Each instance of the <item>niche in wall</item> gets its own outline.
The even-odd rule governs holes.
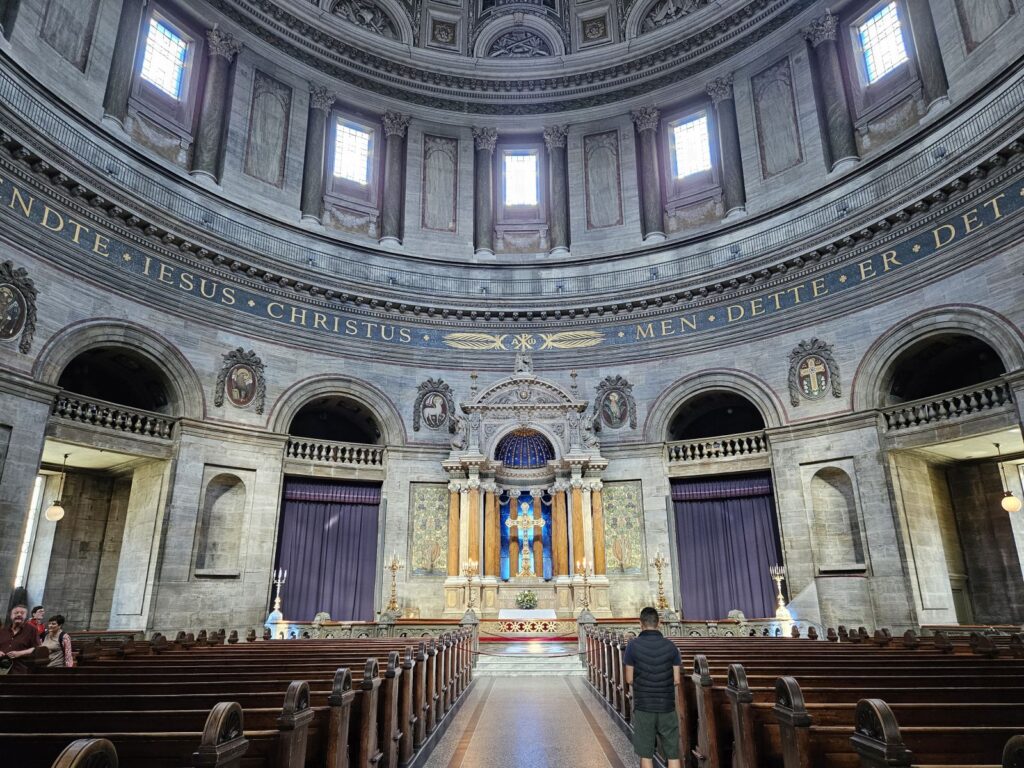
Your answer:
[[[204,472],[202,497],[200,501],[194,572],[198,577],[239,577],[244,554],[243,539],[249,503],[246,485],[253,486],[255,472],[250,471],[207,466]]]
[[[829,466],[817,471],[811,478],[809,491],[812,503],[815,553],[819,571],[850,570],[862,570],[864,565],[864,551],[853,484],[849,475],[840,468]]]

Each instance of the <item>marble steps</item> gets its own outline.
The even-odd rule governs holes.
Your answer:
[[[499,677],[544,676],[560,677],[571,676],[582,676],[586,673],[577,656],[556,656],[546,657],[541,655],[535,656],[523,654],[521,655],[493,656],[480,655],[473,673],[475,677]]]

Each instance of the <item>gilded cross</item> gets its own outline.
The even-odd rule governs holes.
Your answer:
[[[799,375],[808,377],[810,390],[813,394],[819,392],[819,385],[817,375],[820,373],[824,373],[828,370],[818,362],[816,358],[810,357],[805,360],[803,365],[799,370]]]
[[[534,518],[530,513],[530,504],[524,501],[520,506],[520,515],[517,519],[509,518],[505,519],[505,525],[510,529],[518,527],[524,529],[535,527],[545,527],[546,521],[541,517]]]

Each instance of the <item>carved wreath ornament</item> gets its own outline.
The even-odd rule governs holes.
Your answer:
[[[836,399],[842,395],[839,367],[832,354],[833,346],[813,337],[810,341],[802,341],[791,351],[788,382],[792,406],[799,406],[801,398],[815,400],[826,396],[829,391]]]
[[[264,414],[266,391],[264,364],[253,350],[246,351],[241,346],[223,355],[223,362],[217,379],[214,404],[219,407],[224,405],[225,396],[235,407],[244,408],[253,405],[257,414]]]
[[[36,305],[37,291],[25,268],[15,268],[11,261],[5,261],[0,264],[0,342],[20,339],[18,348],[21,353],[26,354],[30,351],[36,325]]]

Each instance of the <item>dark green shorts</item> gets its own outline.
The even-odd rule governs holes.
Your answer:
[[[634,750],[640,758],[654,758],[656,740],[666,759],[679,759],[679,732],[678,717],[675,711],[664,713],[654,713],[635,710],[633,714],[632,722],[634,730],[633,737]]]

